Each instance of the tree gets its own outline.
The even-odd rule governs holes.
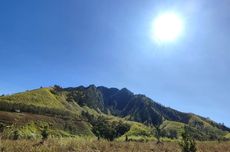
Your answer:
[[[15,130],[13,133],[13,140],[18,140],[20,135],[18,130]]]
[[[116,137],[118,137],[124,134],[130,129],[130,125],[126,124],[128,123],[122,123],[124,122],[120,121],[117,123],[113,124],[114,127],[115,125]]]
[[[83,120],[86,121],[90,122],[92,125],[97,121],[97,119],[92,113],[91,115],[88,111],[84,112],[86,111],[82,111],[81,114]]]
[[[61,91],[63,88],[60,86],[55,84],[53,88],[58,91]]]
[[[125,140],[126,142],[129,141],[128,136],[127,134],[125,137]]]
[[[163,124],[164,120],[163,116],[160,116],[157,121],[154,122],[156,123],[151,125],[155,128],[155,136],[157,139],[157,144],[163,143],[161,142],[161,138],[163,135],[163,130],[165,127],[166,126],[162,127],[161,124]]]
[[[112,141],[117,137],[121,136],[127,132],[130,128],[130,125],[127,124],[122,122],[123,121],[115,122],[117,121],[111,122],[110,122],[105,118],[101,116],[96,119],[92,119],[92,121],[90,122],[92,125],[93,126],[92,131],[97,137],[98,139],[103,138]]]
[[[182,152],[195,152],[197,151],[196,144],[195,140],[192,138],[189,132],[189,128],[185,126],[184,129],[184,133],[182,133],[182,140],[180,144],[180,145],[182,148]]]
[[[1,141],[3,134],[4,128],[4,124],[2,123],[0,123],[0,151],[3,151],[1,145]]]
[[[174,139],[175,138],[176,140],[177,136],[177,131],[175,130],[169,130],[168,135],[169,138]]]
[[[48,131],[48,127],[46,125],[41,132],[42,140],[45,141],[48,137],[49,135]]]
[[[155,134],[155,135],[157,139],[157,144],[161,143],[161,140],[160,140],[162,136],[162,128],[161,130],[160,125],[154,125],[155,129],[156,129]]]
[[[104,117],[99,117],[94,123],[93,121],[93,125],[92,123],[93,127],[92,132],[99,138],[97,139],[103,138],[107,139],[111,141],[113,141],[116,136],[116,132],[114,128],[113,128],[111,124],[108,123]]]
[[[4,130],[5,125],[2,123],[0,123],[0,132],[1,134]]]
[[[63,88],[62,87],[58,85],[54,85],[52,91],[51,89],[51,93],[56,94],[58,94],[58,92],[63,90]]]

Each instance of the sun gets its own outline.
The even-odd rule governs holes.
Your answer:
[[[175,13],[169,12],[168,13],[164,13],[159,15],[154,21],[152,25],[152,35],[154,39],[155,40],[159,42],[170,42],[175,40],[180,36],[181,36],[184,29],[184,27],[182,17],[181,17]]]

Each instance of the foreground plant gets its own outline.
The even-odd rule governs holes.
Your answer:
[[[181,148],[182,148],[182,152],[195,152],[197,151],[196,144],[195,140],[190,136],[188,127],[185,126],[184,131],[184,133],[182,133],[182,140],[180,144]]]

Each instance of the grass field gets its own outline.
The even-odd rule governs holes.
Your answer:
[[[166,142],[162,144],[157,144],[154,142],[119,142],[113,141],[115,142],[104,141],[106,140],[97,141],[90,139],[84,139],[84,140],[79,138],[75,139],[69,138],[64,138],[60,139],[50,139],[46,141],[43,145],[35,145],[40,142],[37,140],[19,140],[15,141],[9,140],[2,140],[0,145],[1,149],[1,152],[57,152],[152,152],[179,152],[181,151],[180,147],[177,142]],[[198,152],[230,152],[230,142],[220,142],[222,143],[214,142],[198,142],[197,144]]]

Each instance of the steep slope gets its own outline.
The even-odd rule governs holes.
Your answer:
[[[197,115],[189,113],[184,113],[162,105],[143,95],[138,94],[136,95],[130,91],[128,89],[124,88],[120,90],[115,88],[108,88],[101,86],[97,87],[93,85],[88,86],[90,87],[82,87],[84,86],[73,88],[66,88],[62,90],[71,92],[68,94],[71,98],[73,92],[81,92],[83,97],[79,99],[79,95],[73,96],[75,102],[79,103],[79,101],[83,102],[86,105],[97,110],[101,111],[105,113],[127,118],[134,121],[143,122],[141,123],[148,122],[157,123],[162,116],[167,120],[171,121],[182,122],[180,123],[190,124],[191,121],[196,122],[202,121],[204,124],[226,131],[230,131],[229,128],[223,125],[216,123],[215,122]],[[91,101],[92,102],[88,102],[88,100]]]
[[[62,90],[67,90],[73,92],[78,92],[79,90],[83,93],[82,95],[86,99],[84,103],[88,106],[106,114],[110,114],[124,118],[128,120],[135,121],[143,123],[147,123],[156,124],[160,123],[162,117],[169,122],[168,125],[174,126],[176,125],[171,125],[177,123],[186,125],[190,126],[192,131],[194,135],[194,138],[202,140],[209,139],[216,139],[221,137],[228,133],[230,130],[229,128],[223,125],[197,115],[189,113],[184,113],[164,106],[143,95],[138,94],[136,95],[130,91],[128,89],[124,88],[120,90],[115,88],[107,88],[102,86],[98,87],[92,85],[88,87],[67,88]],[[170,129],[166,129],[166,134],[170,134],[176,130],[179,135],[181,132],[181,124],[179,128]],[[88,98],[89,99],[94,102],[87,102]],[[79,102],[79,100],[75,100],[75,102]],[[84,99],[80,100],[84,102]]]
[[[103,101],[101,92],[93,85],[92,85],[88,87],[79,86],[81,87],[73,88],[69,88],[63,89],[63,90],[56,93],[59,93],[65,90],[66,94],[66,100],[70,102],[73,101],[77,103],[78,105],[83,106],[87,106],[96,110],[103,110],[104,108],[104,103]]]

